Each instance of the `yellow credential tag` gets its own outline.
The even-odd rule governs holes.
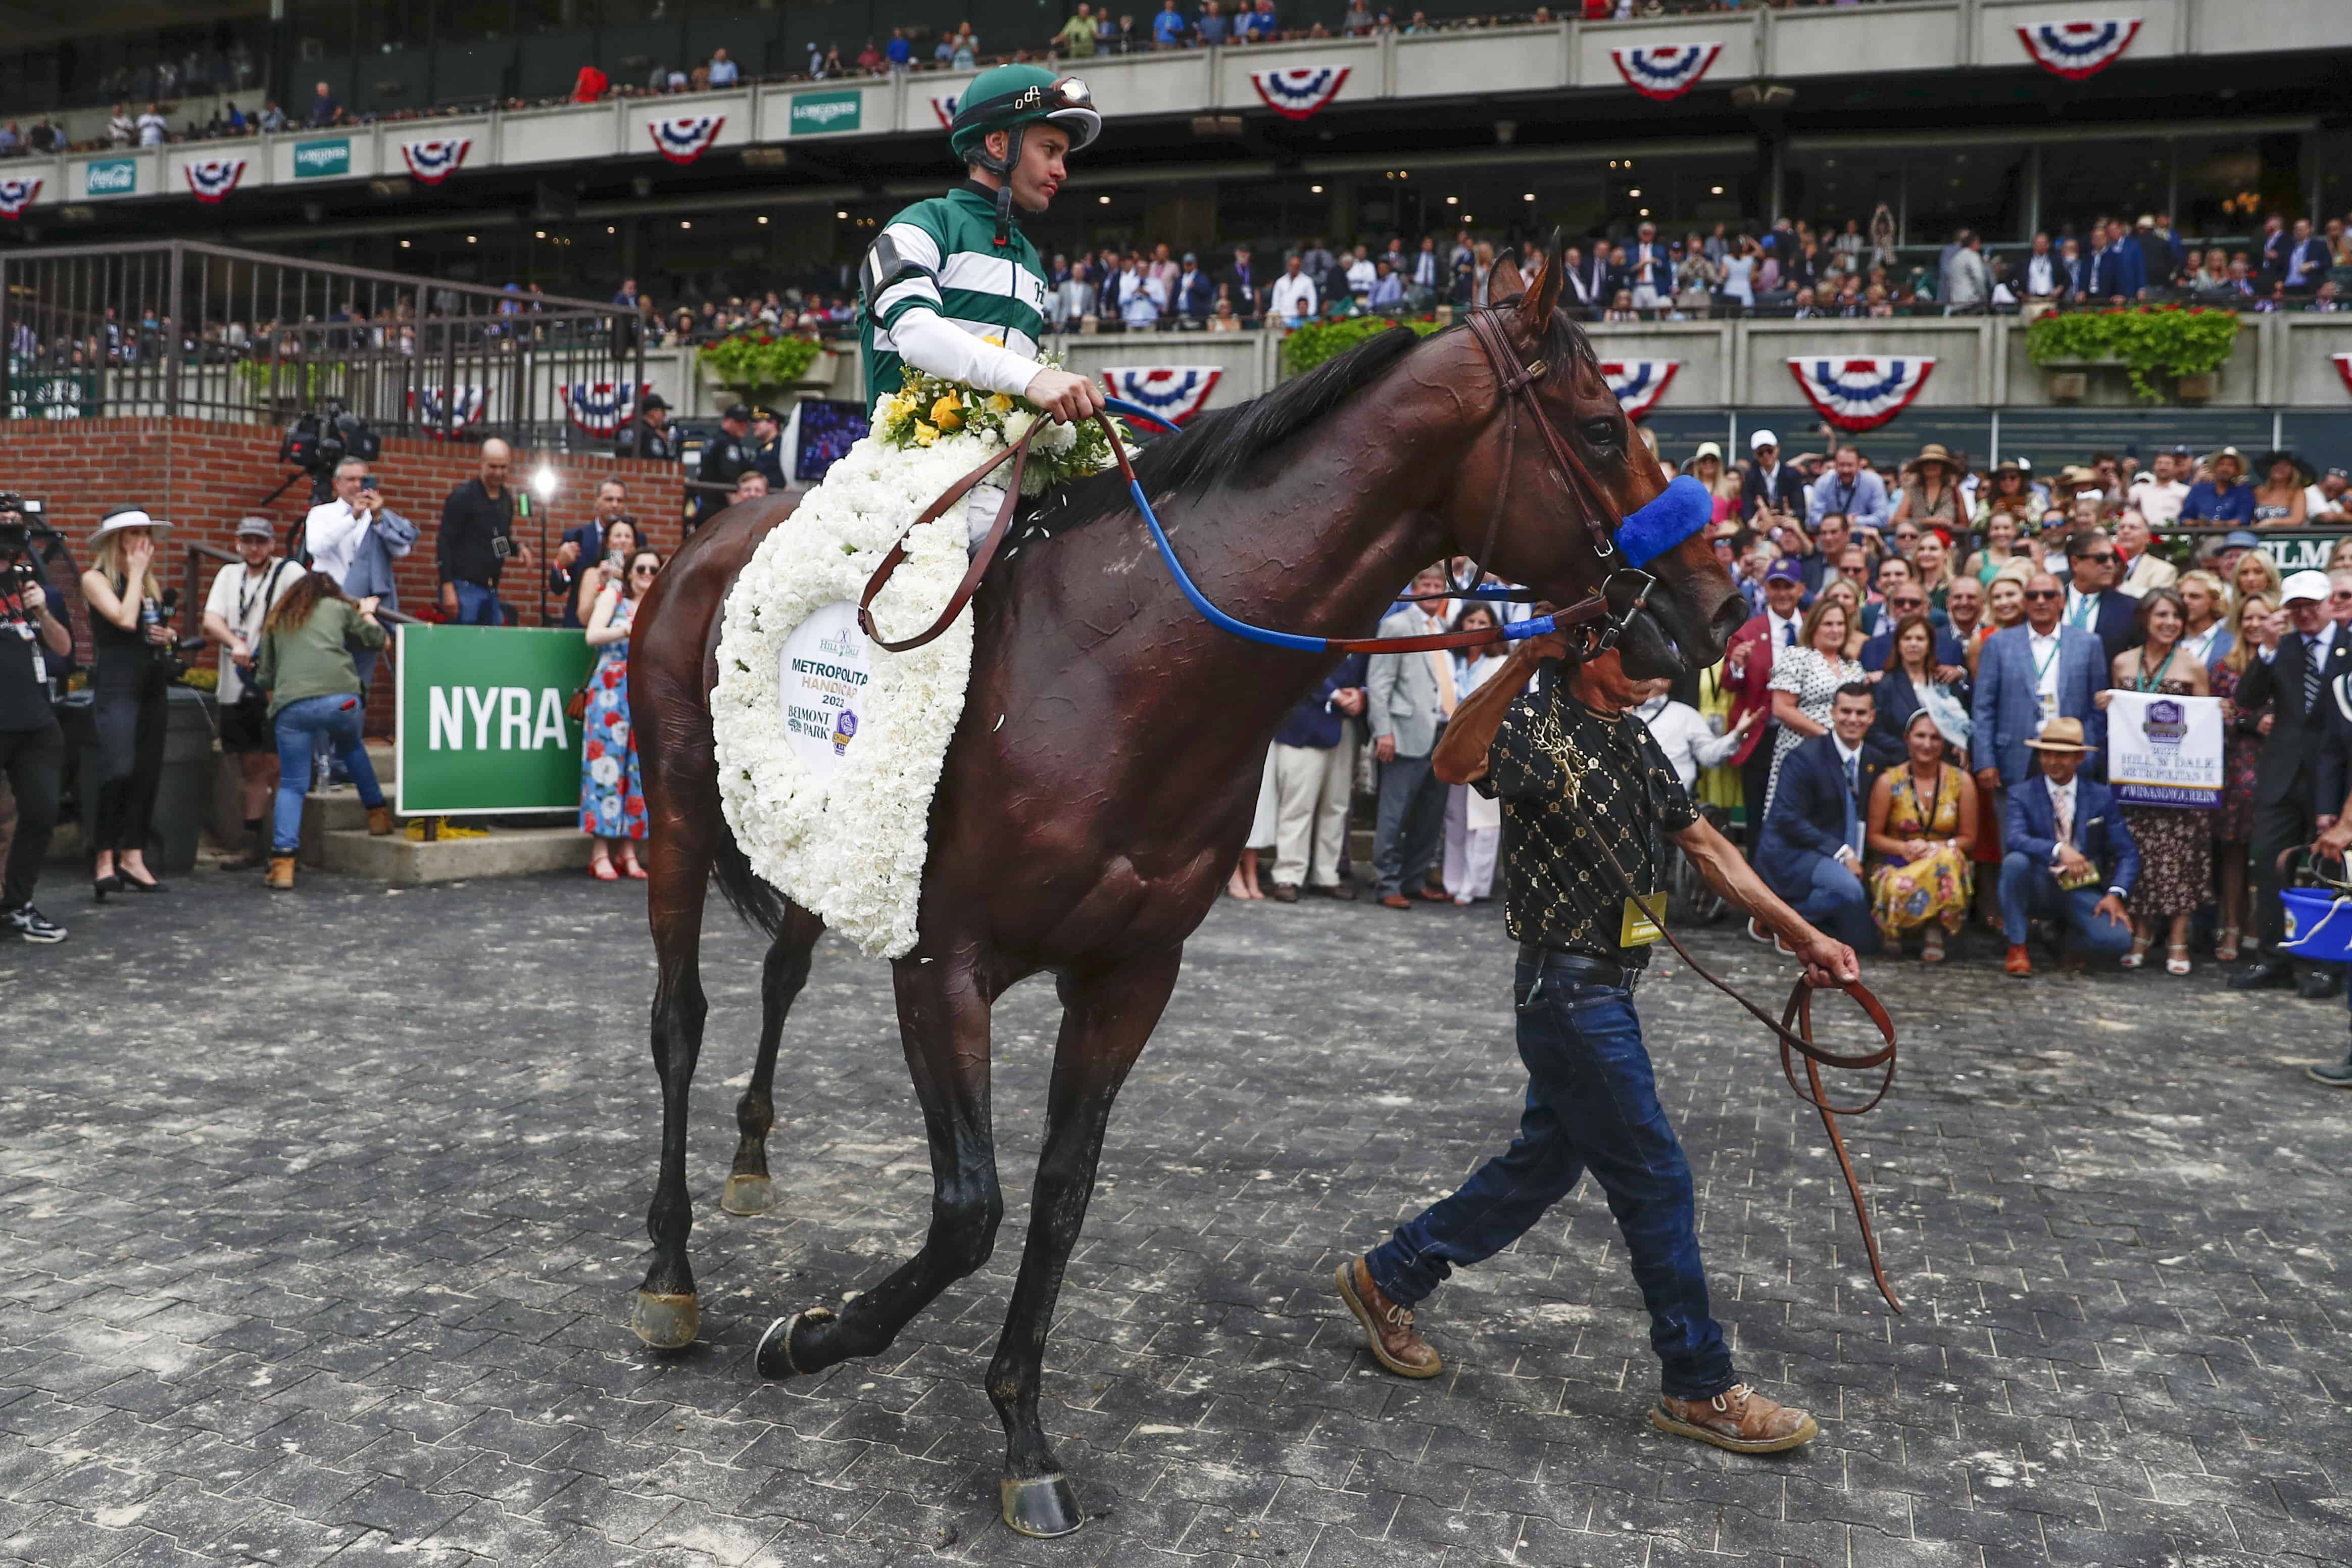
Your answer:
[[[1664,935],[1661,924],[1668,896],[1664,890],[1645,896],[1638,901],[1630,896],[1624,900],[1623,918],[1618,942],[1619,948],[1631,948],[1654,943]]]

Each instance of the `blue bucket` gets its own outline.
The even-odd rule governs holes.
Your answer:
[[[2326,889],[2290,888],[2282,889],[2286,938],[2278,951],[2308,961],[2336,963],[2352,963],[2352,896]]]

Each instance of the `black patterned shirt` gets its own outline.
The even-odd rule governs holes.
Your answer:
[[[1647,962],[1648,946],[1619,948],[1627,899],[1600,847],[1604,845],[1643,894],[1662,888],[1660,833],[1680,833],[1698,816],[1664,751],[1638,718],[1605,716],[1577,701],[1556,681],[1547,694],[1524,694],[1510,705],[1489,752],[1487,773],[1472,786],[1504,804],[1507,931],[1512,939],[1637,968]]]

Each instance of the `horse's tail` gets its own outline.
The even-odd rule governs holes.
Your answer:
[[[722,897],[740,918],[773,939],[781,936],[792,907],[783,894],[756,873],[731,832],[719,834],[712,873]]]

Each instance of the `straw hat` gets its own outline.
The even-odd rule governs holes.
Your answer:
[[[2038,737],[2025,741],[2024,745],[2040,751],[2084,753],[2097,750],[2083,742],[2084,732],[2081,721],[2072,717],[2058,717],[2048,721]]]
[[[1948,449],[1940,444],[1931,442],[1925,446],[1912,463],[1915,468],[1932,462],[1942,464],[1948,472],[1957,466]]]
[[[151,517],[143,509],[133,506],[121,506],[110,510],[102,518],[98,529],[90,535],[89,542],[94,545],[97,542],[111,532],[132,529],[163,530],[173,526],[167,521]]]

